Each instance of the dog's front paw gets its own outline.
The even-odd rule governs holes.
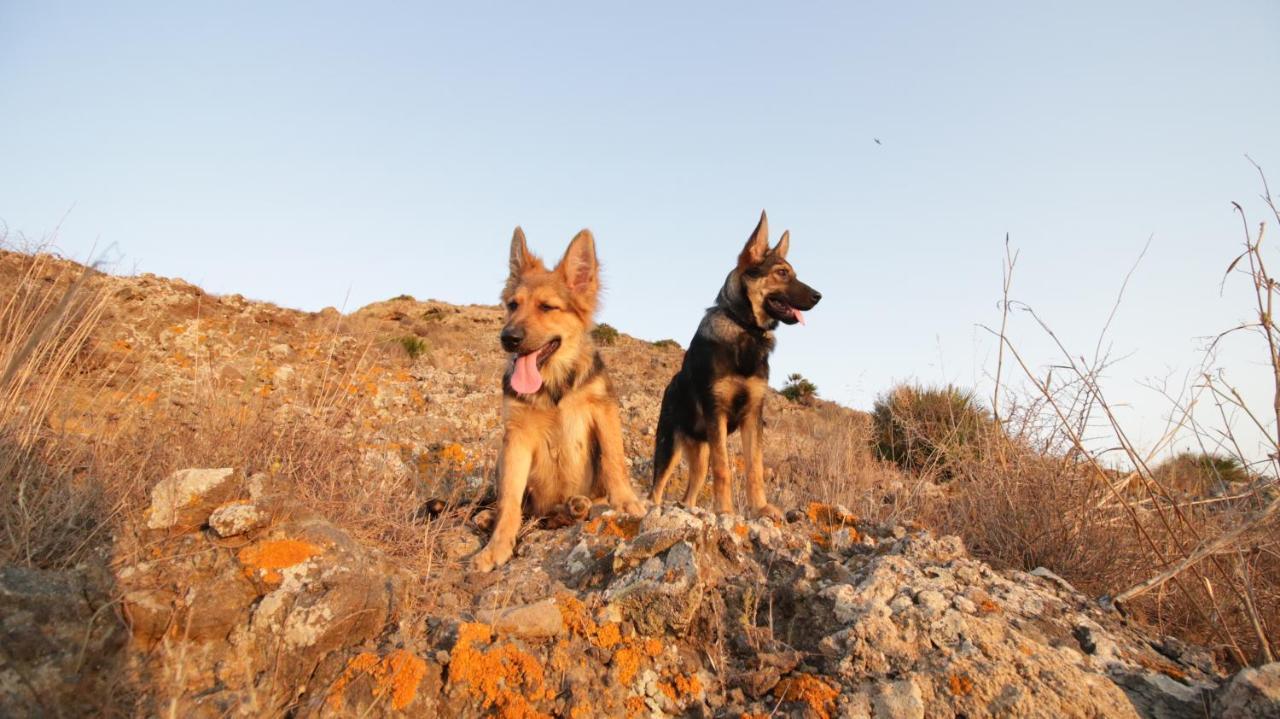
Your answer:
[[[610,502],[610,505],[616,510],[634,516],[644,516],[649,509],[643,501],[635,497]]]
[[[765,504],[752,510],[755,517],[762,518],[768,518],[779,524],[783,523],[785,518],[783,512],[775,506],[771,504]]]
[[[507,562],[511,558],[512,552],[511,548],[495,547],[492,543],[472,556],[470,561],[472,570],[481,573],[487,573]]]

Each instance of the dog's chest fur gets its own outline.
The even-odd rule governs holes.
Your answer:
[[[554,506],[575,495],[591,495],[599,450],[592,419],[591,405],[598,400],[596,393],[584,388],[567,394],[557,402],[508,400],[508,424],[519,423],[519,439],[509,435],[506,441],[528,441],[532,455],[526,490],[527,507],[535,514],[544,514]]]

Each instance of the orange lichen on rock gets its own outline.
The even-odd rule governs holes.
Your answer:
[[[749,534],[749,527],[743,523],[736,523],[732,529],[733,533],[742,538],[746,538]]]
[[[612,663],[617,672],[617,678],[622,685],[629,685],[635,677],[645,660],[651,660],[659,656],[663,650],[663,645],[660,640],[652,638],[641,639],[629,638],[613,655]]]
[[[831,711],[834,707],[834,701],[840,691],[813,674],[799,673],[785,678],[778,682],[773,691],[778,698],[784,701],[804,702],[814,714],[822,719],[829,719]]]
[[[858,520],[855,516],[835,506],[819,502],[810,502],[807,507],[806,514],[812,523],[828,527],[846,527],[851,526]]]
[[[338,712],[342,709],[347,688],[351,682],[361,674],[368,674],[374,681],[373,694],[378,697],[389,695],[393,709],[403,710],[416,698],[419,686],[426,673],[426,664],[423,659],[405,650],[395,650],[382,659],[369,652],[362,652],[351,659],[341,675],[331,688],[327,700],[330,709]]]
[[[565,625],[572,634],[587,640],[595,646],[608,650],[617,645],[622,639],[620,627],[617,622],[606,622],[599,624],[593,620],[583,602],[570,593],[562,592],[555,599]]]
[[[260,570],[264,571],[263,578],[267,581],[273,583],[281,581],[282,577],[279,570],[294,566],[323,552],[320,547],[305,541],[293,539],[281,539],[264,541],[243,548],[238,554],[238,559],[245,568],[246,574],[251,578]]]
[[[685,701],[697,699],[702,692],[703,688],[700,681],[696,675],[675,674],[670,682],[659,682],[658,687],[672,702],[681,703]]]
[[[585,527],[586,531],[592,534],[630,540],[638,534],[641,517],[626,515],[608,514],[599,516],[587,523]]]
[[[626,715],[629,719],[642,716],[645,714],[647,708],[643,696],[630,696],[625,701],[625,705]]]
[[[642,653],[635,647],[629,644],[615,651],[612,661],[614,667],[617,672],[618,681],[625,686],[630,684],[639,670],[642,659]]]
[[[426,663],[422,658],[404,650],[395,650],[384,659],[388,669],[385,680],[379,682],[380,692],[384,681],[391,694],[393,708],[402,709],[409,705],[416,696],[419,685],[426,672]]]
[[[951,673],[948,678],[948,687],[951,693],[956,696],[966,696],[972,692],[974,685],[973,681],[967,675]]]
[[[494,709],[499,717],[510,719],[532,719],[550,717],[535,708],[536,702],[552,700],[554,692],[546,686],[544,669],[536,658],[510,644],[495,645],[483,650],[476,648],[476,643],[487,643],[491,637],[491,626],[481,623],[465,623],[459,626],[457,641],[450,653],[448,684],[460,686],[485,709]]]

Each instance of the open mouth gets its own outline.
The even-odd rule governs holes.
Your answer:
[[[538,367],[542,367],[551,356],[560,346],[560,339],[556,338],[549,342],[536,352],[537,358],[537,363]]]
[[[560,347],[560,341],[558,337],[549,342],[540,349],[517,356],[514,361],[514,365],[510,381],[511,386],[517,393],[529,395],[535,393],[541,388],[543,381],[539,370]]]
[[[765,299],[765,308],[767,313],[772,317],[786,324],[804,324],[803,313],[788,302],[782,297],[777,295],[771,295]]]

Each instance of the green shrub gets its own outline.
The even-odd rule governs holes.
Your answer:
[[[780,393],[790,401],[808,405],[817,397],[818,389],[814,383],[798,373],[794,373],[788,376],[787,381]]]
[[[664,349],[680,349],[680,344],[673,339],[661,339],[651,343],[655,348]]]
[[[411,360],[415,360],[429,348],[423,339],[411,335],[398,338],[396,341],[410,358]]]
[[[942,480],[954,479],[964,462],[981,459],[996,436],[997,428],[990,414],[976,399],[972,392],[949,385],[942,387],[925,387],[901,384],[876,400],[873,410],[873,433],[876,452],[881,458],[895,463],[904,470],[919,472],[935,471]]]
[[[1247,468],[1236,458],[1205,453],[1183,452],[1163,462],[1153,470],[1153,476],[1166,488],[1174,489],[1194,495],[1206,495],[1226,488],[1228,484],[1249,482],[1252,478]]]
[[[615,328],[606,323],[600,323],[591,330],[591,335],[596,342],[603,345],[610,346],[614,345],[621,334]]]

